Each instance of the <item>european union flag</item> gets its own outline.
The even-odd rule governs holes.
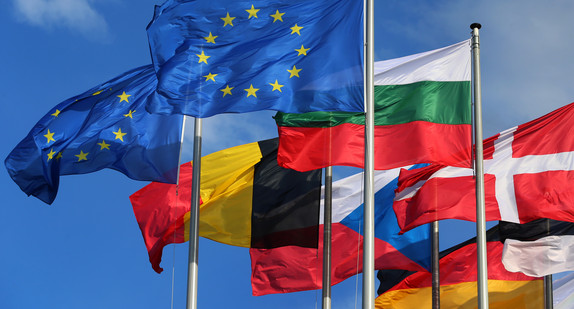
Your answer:
[[[148,101],[147,110],[156,113],[181,113],[197,117],[207,117],[221,113],[239,113],[269,109],[292,113],[299,113],[315,111],[336,111],[363,112],[363,1],[351,0],[277,0],[273,1],[217,0],[169,0],[160,6],[156,6],[154,17],[147,29],[151,52],[158,78],[158,88]]]
[[[26,194],[35,196],[50,205],[56,197],[60,175],[81,174],[93,172],[105,168],[118,170],[132,179],[175,183],[176,179],[183,119],[181,115],[166,116],[149,114],[145,110],[146,98],[156,89],[157,81],[153,65],[148,65],[127,72],[78,96],[69,99],[59,104],[40,120],[8,156],[5,161],[6,168],[12,178]]]

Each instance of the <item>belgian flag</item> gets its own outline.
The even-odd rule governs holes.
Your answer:
[[[506,270],[501,261],[503,246],[499,239],[498,225],[487,231],[488,284],[489,300],[489,308],[498,308],[502,309],[513,308],[543,308],[543,278],[530,277],[520,273],[511,273]],[[474,308],[478,307],[477,296],[477,266],[476,237],[456,246],[450,248],[440,253],[440,305],[442,309],[455,308]],[[386,308],[432,308],[432,275],[428,272],[413,272],[398,270],[382,270],[378,272],[378,277],[381,283],[378,291],[379,295],[375,302],[375,307],[379,309]]]
[[[273,248],[290,245],[315,248],[318,244],[319,211],[321,194],[321,170],[306,172],[299,172],[278,166],[277,161],[278,138],[229,148],[206,156],[202,158],[200,193],[201,199],[199,232],[201,236],[226,244],[243,247],[256,248]],[[171,243],[181,243],[189,240],[189,222],[191,194],[192,163],[181,165],[179,185],[153,182],[130,196],[135,215],[143,235],[153,269],[158,273],[162,271],[160,265],[163,247]]]

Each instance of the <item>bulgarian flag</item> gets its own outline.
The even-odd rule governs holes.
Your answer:
[[[517,223],[524,223],[543,218],[574,222],[574,188],[572,184],[574,180],[574,102],[537,119],[502,132],[484,141],[484,164],[486,221],[500,220]],[[432,165],[416,171],[401,171],[397,192],[393,206],[401,231],[406,231],[414,227],[437,220],[454,219],[476,221],[475,177],[472,169],[449,166]]]
[[[437,163],[447,165],[469,167],[471,159],[471,89],[470,44],[468,40],[447,47],[404,57],[375,63],[375,170],[389,169],[419,163]],[[364,113],[332,112],[313,112],[301,114],[278,113],[275,117],[280,137],[278,161],[281,166],[301,171],[306,171],[333,165],[353,166],[362,168],[364,164]]]

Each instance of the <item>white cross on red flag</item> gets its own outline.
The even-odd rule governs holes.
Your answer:
[[[574,222],[574,102],[537,119],[502,132],[484,141],[484,163],[486,210],[486,221],[501,220],[518,223],[524,223],[541,218],[546,218]],[[437,220],[454,219],[476,221],[476,208],[475,179],[472,169],[456,167],[432,165],[422,169],[410,171],[403,170],[399,179],[399,185],[393,206],[400,226],[403,232],[423,224]]]

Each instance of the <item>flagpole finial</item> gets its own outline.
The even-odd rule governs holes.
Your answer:
[[[481,29],[481,24],[479,23],[472,23],[470,26],[471,29],[476,29],[474,28],[478,29]]]

